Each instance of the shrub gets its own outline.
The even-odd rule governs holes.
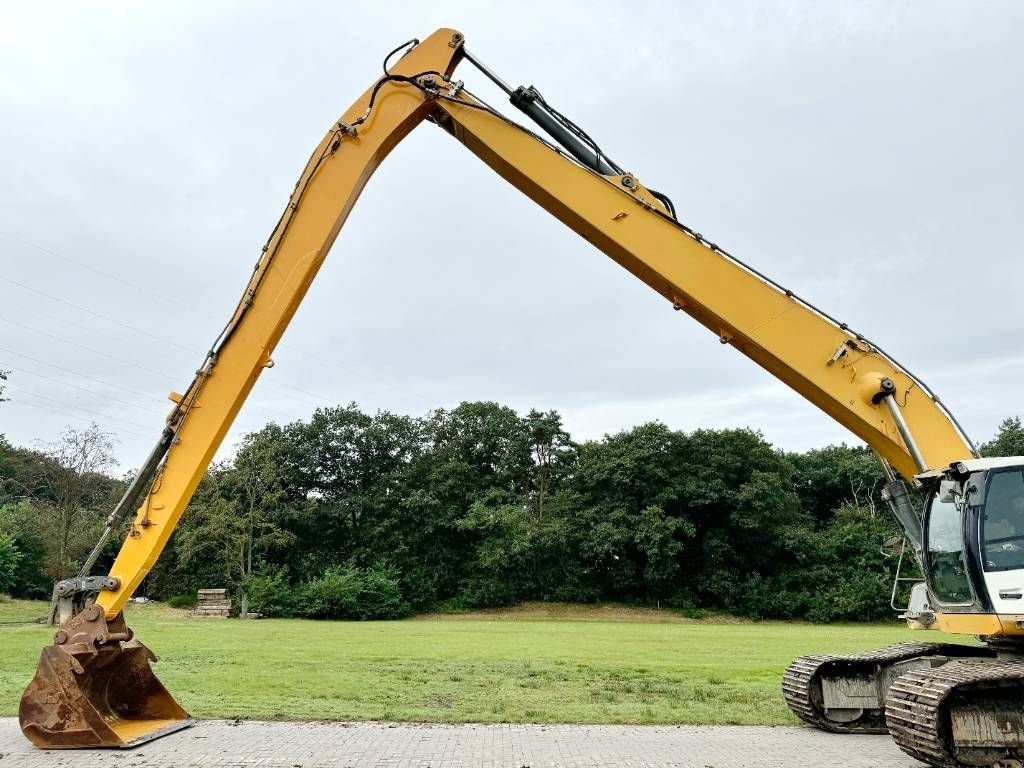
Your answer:
[[[782,563],[772,575],[751,574],[745,581],[737,604],[744,614],[757,619],[803,619],[818,622],[878,620],[890,615],[889,597],[892,581],[891,565],[880,551],[880,543],[892,530],[892,523],[887,517],[871,515],[870,510],[851,505],[844,505],[834,513],[833,519],[821,530],[793,529],[788,534],[791,563]]]
[[[270,568],[265,572],[255,575],[250,579],[248,587],[249,609],[268,617],[291,617],[297,614],[299,599],[297,588],[291,585],[288,578],[288,570],[285,566],[281,568]]]
[[[456,599],[458,603],[467,608],[473,609],[503,607],[515,604],[517,595],[514,586],[507,580],[487,575],[465,580]]]
[[[180,609],[191,608],[196,605],[197,599],[195,594],[186,594],[184,595],[177,595],[170,597],[167,601],[167,605],[171,607]]]
[[[379,568],[362,569],[351,566],[329,568],[323,575],[304,584],[300,593],[298,614],[311,618],[371,620],[399,618],[407,614],[409,610],[401,595],[396,574],[389,569]]]

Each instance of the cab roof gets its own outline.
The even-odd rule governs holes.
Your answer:
[[[945,476],[950,469],[954,469],[954,474],[961,474],[1017,466],[1024,468],[1024,457],[1018,456],[1016,457],[1001,457],[970,459],[954,462],[947,468],[926,471],[915,476],[917,482],[922,483]]]

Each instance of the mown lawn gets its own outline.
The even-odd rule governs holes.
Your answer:
[[[181,704],[196,716],[278,719],[373,719],[442,722],[562,722],[720,724],[783,724],[796,722],[785,707],[778,682],[790,659],[803,653],[863,650],[920,636],[897,623],[823,626],[800,624],[687,620],[673,613],[611,608],[542,607],[465,616],[431,616],[395,622],[319,622],[281,619],[250,621],[190,618],[187,613],[149,604],[128,609],[129,624],[160,659],[155,671]],[[46,613],[45,603],[0,602],[0,715],[16,715],[19,698],[34,669],[41,646],[51,641],[51,628],[5,623]]]

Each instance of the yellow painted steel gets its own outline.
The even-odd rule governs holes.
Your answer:
[[[200,374],[189,389],[190,395],[174,411],[181,417],[191,401],[151,492],[135,517],[132,528],[109,572],[121,581],[117,591],[102,591],[96,599],[109,619],[116,616],[155,563],[220,444],[260,373],[270,364],[271,355],[370,176],[395,145],[434,108],[413,85],[389,82],[380,87],[372,110],[354,137],[333,126],[314,152],[296,188],[277,233],[271,240],[228,327],[234,328],[209,371]],[[392,66],[392,73],[409,76],[431,70],[448,74],[454,68],[461,38],[452,30],[441,29]],[[367,112],[372,87],[343,114],[341,121],[351,125]]]
[[[642,186],[631,192],[614,177],[604,177],[577,165],[526,133],[485,111],[443,100],[437,107],[451,119],[441,121],[465,146],[520,190],[715,334],[721,342],[734,346],[859,436],[909,480],[919,471],[884,406],[871,403],[884,376],[895,381],[897,401],[929,468],[938,468],[973,456],[970,448],[943,410],[894,364],[803,304],[680,230],[671,222],[649,210],[660,206]],[[844,346],[847,353],[831,364],[832,357]]]
[[[214,363],[198,376],[172,412],[175,440],[110,572],[122,584],[118,590],[101,592],[97,600],[109,618],[115,617],[157,559],[221,441],[301,301],[368,178],[388,153],[414,127],[429,115],[508,181],[682,310],[858,435],[908,479],[918,471],[886,409],[870,402],[884,376],[894,379],[899,406],[929,467],[939,468],[972,453],[945,413],[902,370],[839,327],[750,272],[696,240],[655,211],[665,210],[642,185],[629,191],[618,177],[605,177],[580,167],[532,136],[487,111],[444,81],[433,96],[407,82],[380,83],[373,109],[367,113],[373,87],[352,106],[318,146],[232,320]],[[405,56],[390,71],[407,77],[430,70],[449,75],[461,56],[462,35],[442,28]],[[365,118],[353,134],[347,127]]]
[[[939,613],[937,617],[936,623],[941,631],[948,633],[984,636],[1024,636],[1024,627],[1019,626],[1019,622],[1024,621],[1024,616],[969,613]]]

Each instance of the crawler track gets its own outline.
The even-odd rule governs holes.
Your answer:
[[[1008,713],[1018,712],[1024,703],[1024,659],[1001,660],[978,658],[951,662],[938,668],[914,670],[898,678],[889,689],[886,716],[889,731],[900,748],[912,757],[939,768],[957,768],[984,765],[995,766],[1024,764],[1024,751],[1017,747],[984,750],[958,749],[954,744],[951,713],[954,708],[987,707],[989,716],[1003,706]]]
[[[963,656],[966,651],[979,652],[966,646],[932,643],[902,643],[861,653],[846,655],[810,655],[797,658],[786,670],[782,685],[784,696],[791,711],[804,721],[820,729],[837,733],[879,734],[888,732],[884,712],[866,710],[860,718],[851,722],[837,722],[826,717],[822,699],[820,679],[823,675],[834,677],[846,675],[855,676],[878,674],[880,669],[892,664],[926,656],[949,655]]]

